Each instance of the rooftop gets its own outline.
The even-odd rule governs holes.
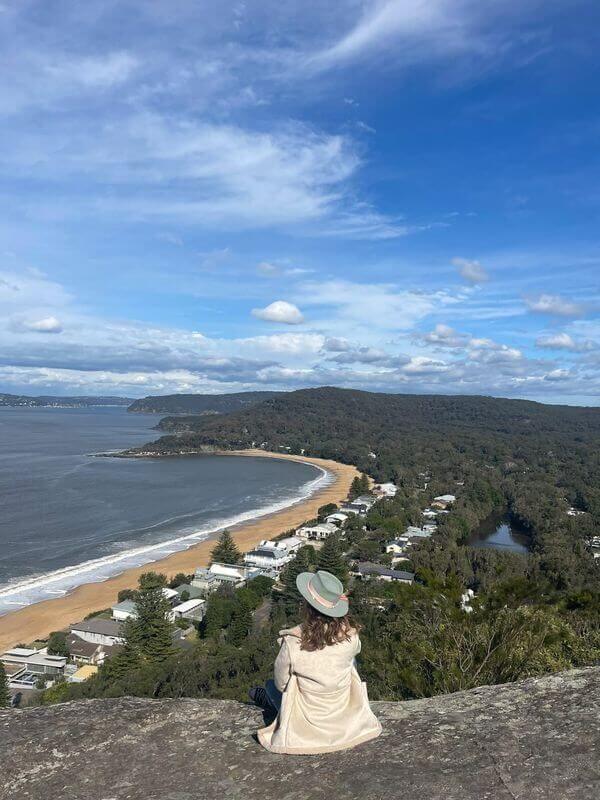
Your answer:
[[[91,618],[71,625],[71,632],[75,632],[79,631],[83,632],[100,634],[110,636],[120,636],[122,631],[122,623],[108,619],[96,617]]]

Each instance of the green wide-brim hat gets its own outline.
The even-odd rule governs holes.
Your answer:
[[[310,605],[324,615],[332,617],[343,617],[348,613],[349,607],[348,599],[344,592],[344,587],[337,577],[326,571],[320,570],[315,573],[309,572],[300,573],[296,579],[296,585],[300,593]]]

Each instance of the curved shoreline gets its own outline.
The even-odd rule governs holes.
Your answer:
[[[199,543],[165,557],[138,567],[128,569],[102,582],[82,584],[67,595],[38,602],[0,617],[0,652],[20,642],[30,642],[40,638],[46,638],[50,631],[64,628],[92,612],[113,605],[121,589],[135,587],[139,575],[150,570],[161,572],[171,576],[179,572],[190,573],[197,567],[207,565],[214,541],[218,534],[218,529]],[[254,450],[239,451],[217,451],[214,455],[230,455],[274,458],[299,461],[324,469],[334,477],[333,481],[304,500],[292,504],[281,510],[232,527],[231,531],[241,551],[248,550],[264,538],[270,538],[294,527],[316,515],[317,508],[326,503],[333,502],[339,503],[346,497],[352,480],[358,473],[355,467],[328,460]]]

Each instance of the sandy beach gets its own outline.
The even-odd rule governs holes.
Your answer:
[[[120,589],[136,587],[139,575],[148,570],[164,573],[170,577],[179,572],[190,573],[197,567],[207,565],[216,534],[203,541],[194,546],[147,565],[128,570],[103,582],[84,584],[66,596],[40,602],[0,617],[0,653],[18,643],[28,643],[40,638],[45,638],[51,631],[66,628],[91,612],[108,607],[114,603]],[[261,540],[270,538],[290,529],[315,516],[318,507],[330,502],[338,503],[345,499],[353,478],[359,474],[354,467],[328,460],[271,453],[260,450],[234,452],[230,454],[296,460],[323,467],[334,476],[334,481],[307,499],[281,511],[231,529],[239,548],[243,551],[250,549]]]

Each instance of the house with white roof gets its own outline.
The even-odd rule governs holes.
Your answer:
[[[207,600],[196,598],[184,602],[174,607],[172,611],[175,620],[182,619],[198,622],[202,621],[206,612]]]
[[[386,483],[383,483],[376,485],[375,490],[377,493],[385,497],[394,497],[398,491],[398,487],[394,484],[390,482]]]
[[[266,540],[261,541],[255,548],[244,555],[244,561],[247,566],[279,572],[282,568],[294,558],[296,552],[303,543],[303,540],[299,537],[296,536],[274,541]]]
[[[323,541],[333,534],[337,533],[338,529],[336,525],[332,523],[324,522],[326,523],[318,523],[303,526],[296,531],[296,536],[302,539],[310,540]]]
[[[191,585],[200,589],[203,594],[209,594],[217,589],[222,585],[229,585],[235,588],[239,588],[245,585],[249,581],[261,574],[261,570],[255,567],[248,565],[234,565],[215,562],[208,568],[197,568],[194,577],[191,582]]]

